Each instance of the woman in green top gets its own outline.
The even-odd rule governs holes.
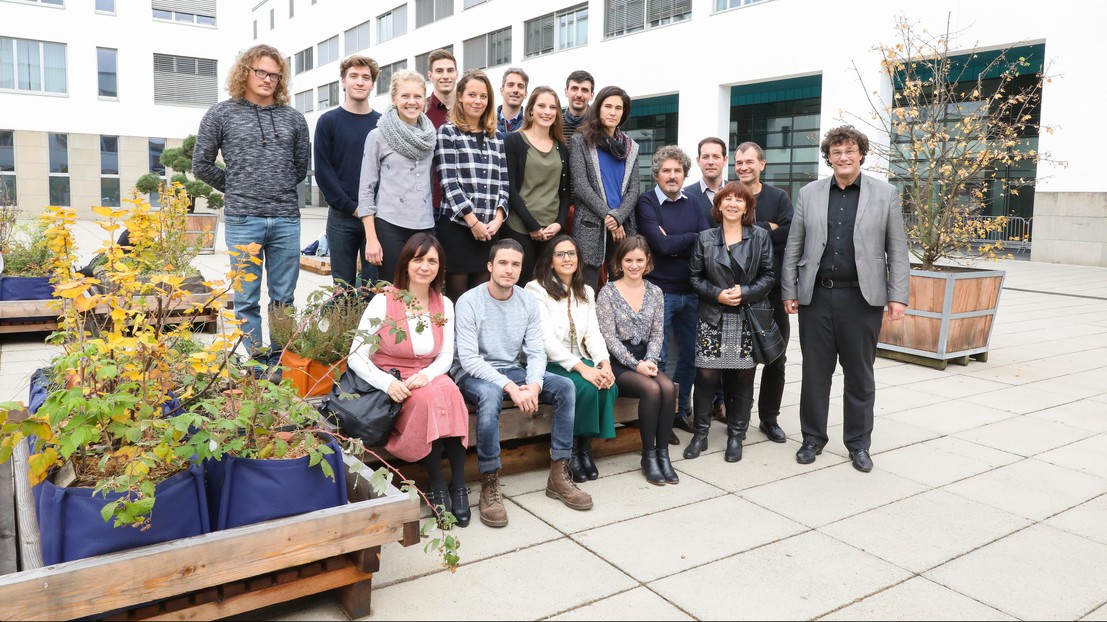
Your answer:
[[[505,139],[505,149],[509,178],[509,216],[503,234],[518,241],[524,249],[524,259],[519,284],[523,286],[533,278],[535,262],[551,239],[565,231],[570,198],[568,152],[563,140],[563,123],[559,99],[555,91],[547,86],[536,87],[524,109],[524,122],[520,131],[509,133]]]

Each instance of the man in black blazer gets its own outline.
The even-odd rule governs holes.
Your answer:
[[[828,440],[827,423],[832,374],[840,361],[844,377],[843,440],[855,468],[866,473],[874,467],[869,454],[875,397],[874,363],[885,304],[889,321],[901,320],[908,302],[910,265],[898,191],[889,183],[860,173],[869,145],[868,137],[850,125],[829,130],[821,144],[822,154],[835,175],[808,184],[799,191],[782,267],[782,295],[787,313],[798,313],[803,365],[800,412],[803,442],[795,457],[800,464],[812,464]]]

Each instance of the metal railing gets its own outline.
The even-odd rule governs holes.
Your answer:
[[[1007,222],[1001,227],[989,230],[986,238],[971,240],[976,244],[993,244],[1002,240],[1005,249],[1017,252],[1029,251],[1031,247],[1032,237],[1033,217],[1008,216],[1004,217],[979,215],[971,217],[971,220],[983,223],[996,220],[1000,218],[1005,218]],[[905,212],[903,215],[905,227],[910,227],[916,224],[917,218],[915,214]]]

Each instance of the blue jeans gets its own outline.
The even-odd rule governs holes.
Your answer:
[[[461,377],[457,384],[465,400],[477,406],[477,448],[479,473],[492,473],[501,468],[499,429],[499,418],[503,405],[505,394],[497,385],[466,374]],[[572,447],[575,411],[575,387],[570,379],[546,372],[543,378],[543,387],[539,397],[539,403],[553,405],[553,415],[551,439],[551,457],[553,461],[570,459]],[[515,383],[521,386],[526,383],[526,369],[517,367],[498,370]]]
[[[664,321],[666,328],[661,357],[661,368],[667,370],[670,352],[670,332],[674,340],[673,349],[675,359],[675,368],[670,374],[674,382],[679,385],[678,407],[681,412],[690,412],[690,396],[696,373],[695,362],[695,344],[698,316],[698,297],[695,293],[682,295],[664,293]]]
[[[291,217],[268,218],[264,217],[227,215],[225,219],[225,238],[229,251],[242,253],[237,246],[255,243],[261,246],[259,255],[263,261],[261,266],[245,260],[244,255],[231,258],[232,266],[242,261],[246,273],[256,276],[254,280],[242,283],[242,291],[235,293],[235,317],[244,321],[242,328],[246,336],[244,342],[251,354],[261,349],[263,343],[260,305],[262,265],[265,267],[270,306],[293,304],[299,272],[300,230],[300,219]]]

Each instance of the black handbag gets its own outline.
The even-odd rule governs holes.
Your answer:
[[[752,357],[755,363],[766,365],[773,362],[783,355],[787,346],[773,317],[773,309],[765,299],[753,304],[742,304],[742,313],[745,320],[748,324],[752,335],[751,343]]]
[[[396,418],[400,412],[401,404],[392,400],[386,392],[377,389],[351,370],[346,369],[320,406],[320,411],[337,422],[341,435],[359,439],[367,446],[381,445],[387,442]],[[400,372],[394,368],[388,372],[397,379],[401,380]]]

